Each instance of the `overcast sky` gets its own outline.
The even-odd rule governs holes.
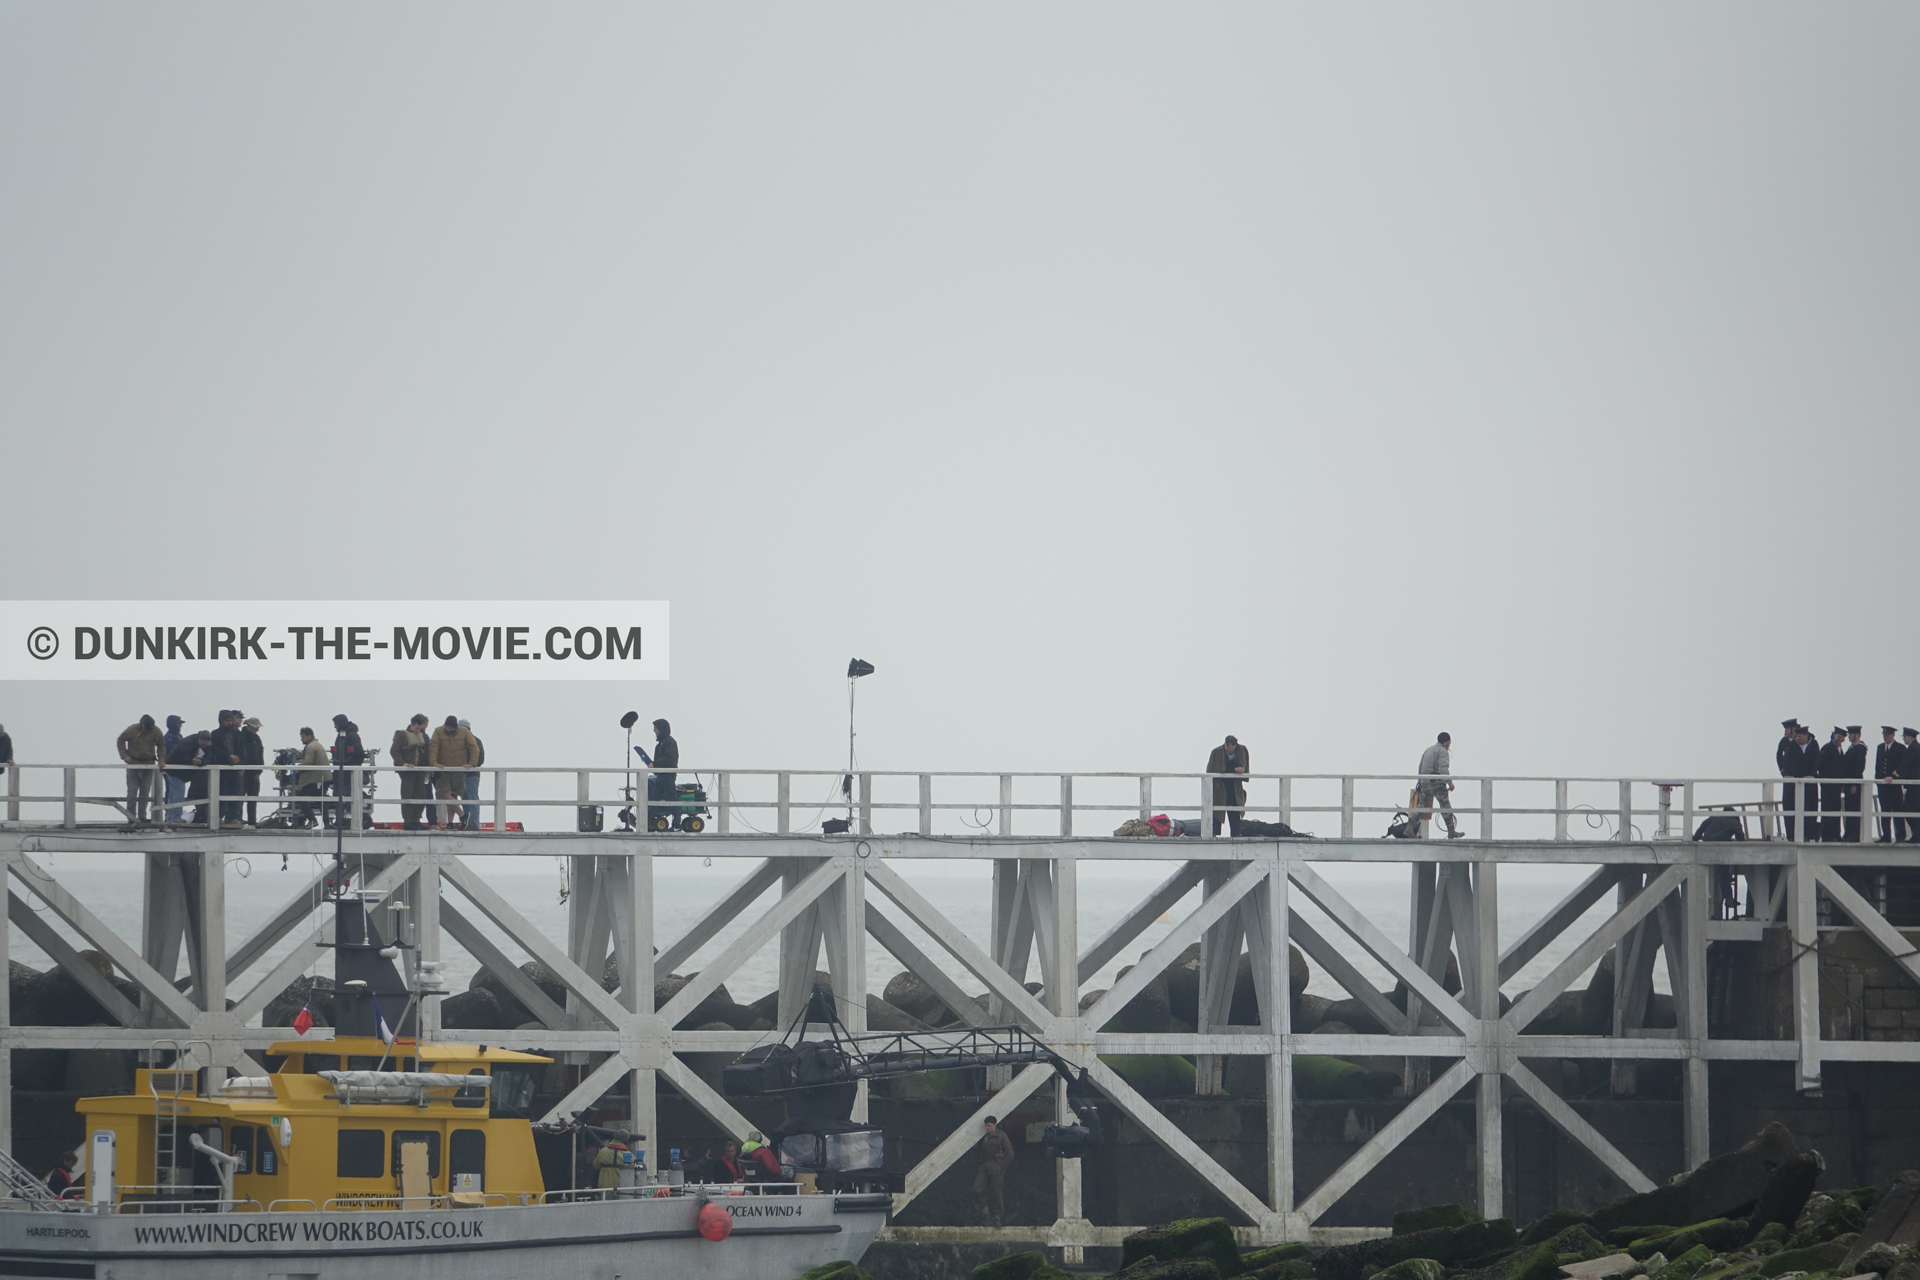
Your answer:
[[[1258,771],[1408,771],[1439,728],[1455,733],[1460,772],[1767,774],[1778,722],[1919,722],[1920,10],[1909,4],[1305,5],[104,5],[7,3],[0,15],[0,593],[13,598],[639,598],[672,602],[673,678],[662,685],[0,685],[0,713],[22,760],[102,760],[134,714],[261,713],[274,746],[345,709],[380,743],[414,710],[471,717],[497,764],[617,763],[620,711],[672,717],[689,764],[833,769],[845,760],[846,659],[876,663],[861,687],[861,763],[877,769],[1199,769],[1224,732],[1242,737]]]

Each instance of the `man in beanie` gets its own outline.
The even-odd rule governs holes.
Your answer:
[[[461,827],[464,817],[463,808],[459,801],[464,797],[467,784],[467,770],[477,767],[480,759],[479,743],[471,733],[455,716],[449,715],[439,729],[435,731],[430,742],[428,763],[438,771],[435,776],[437,797],[443,802],[441,819],[449,829]]]
[[[131,822],[138,823],[148,820],[152,803],[158,799],[159,766],[164,763],[165,735],[151,715],[142,715],[137,722],[127,727],[119,736],[116,747],[121,759],[128,767],[126,781],[127,816]]]

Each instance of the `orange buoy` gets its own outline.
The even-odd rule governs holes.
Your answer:
[[[708,1203],[701,1208],[697,1216],[697,1226],[700,1233],[705,1239],[716,1242],[726,1238],[732,1233],[733,1223],[731,1215],[725,1208],[713,1203]]]

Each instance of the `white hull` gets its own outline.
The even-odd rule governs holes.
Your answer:
[[[859,1260],[886,1218],[886,1196],[820,1196],[714,1197],[735,1219],[729,1238],[710,1243],[694,1227],[704,1197],[684,1196],[521,1208],[466,1210],[133,1215],[29,1211],[0,1212],[0,1275],[83,1280],[495,1280],[789,1280],[830,1260]]]

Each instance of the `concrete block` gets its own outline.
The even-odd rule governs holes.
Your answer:
[[[1889,988],[1877,993],[1881,999],[1882,1007],[1904,1009],[1920,1009],[1920,991],[1909,986],[1904,988]]]
[[[1900,1010],[1870,1009],[1864,1011],[1865,1026],[1870,1030],[1881,1030],[1897,1028],[1902,1025]]]
[[[1644,1268],[1641,1262],[1628,1253],[1620,1252],[1590,1260],[1564,1264],[1558,1274],[1571,1280],[1619,1280],[1642,1272]]]

